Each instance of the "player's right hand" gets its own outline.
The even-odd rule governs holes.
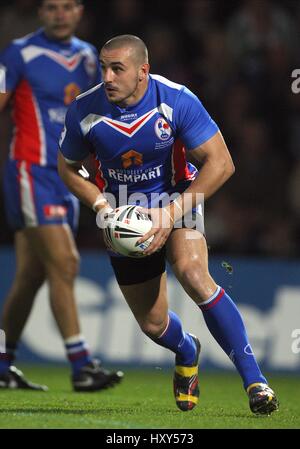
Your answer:
[[[169,214],[169,209],[164,208],[160,208],[144,209],[143,207],[142,212],[147,213],[150,217],[152,221],[152,226],[151,230],[140,239],[138,243],[142,243],[149,239],[152,235],[154,237],[151,243],[144,253],[147,256],[151,255],[158,251],[162,249],[166,242],[173,228],[174,224],[173,217]]]

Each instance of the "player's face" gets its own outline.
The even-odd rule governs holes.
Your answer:
[[[130,48],[121,48],[112,50],[102,49],[100,56],[100,61],[102,73],[102,78],[104,82],[106,95],[109,101],[117,104],[122,107],[125,107],[136,103],[144,94],[147,87],[149,68],[149,64],[139,64],[136,60],[133,50]]]
[[[45,28],[46,34],[52,38],[59,40],[68,40],[73,35],[82,15],[83,9],[82,5],[77,4],[76,0],[44,0],[40,8],[39,13],[40,18]]]

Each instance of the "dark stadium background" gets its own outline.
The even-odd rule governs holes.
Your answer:
[[[236,172],[229,182],[205,205],[206,231],[212,254],[253,255],[284,258],[294,258],[300,255],[299,234],[300,200],[300,154],[299,150],[300,130],[300,96],[292,93],[292,71],[300,66],[299,56],[300,4],[298,0],[275,1],[261,0],[194,0],[168,1],[114,0],[105,1],[85,0],[86,11],[77,36],[90,41],[98,48],[113,35],[126,33],[135,34],[144,39],[149,48],[152,73],[159,73],[174,81],[185,84],[198,95],[221,129],[234,159]],[[0,5],[0,45],[1,49],[13,39],[33,31],[38,25],[35,0],[2,1]],[[103,248],[103,244],[95,224],[94,214],[82,206],[78,239],[79,249]],[[8,112],[1,115],[0,132],[0,169],[2,178],[3,164],[8,151],[11,130],[9,116]],[[12,234],[6,225],[2,199],[0,205],[0,245],[12,244]]]

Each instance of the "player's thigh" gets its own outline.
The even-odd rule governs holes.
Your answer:
[[[203,269],[208,269],[208,253],[206,240],[202,233],[192,229],[181,228],[173,230],[166,244],[167,258],[171,266],[175,266],[179,264],[186,265],[192,263],[196,263]]]
[[[71,229],[68,224],[62,225],[58,224],[56,225],[48,225],[26,228],[24,232],[30,241],[36,255],[44,266],[46,270],[53,269],[58,272],[60,271],[63,273],[67,271],[76,275],[79,260],[79,256]]]
[[[208,265],[208,253],[206,240],[202,233],[195,230],[182,228],[174,230],[171,234],[167,243],[167,258],[171,266],[173,271],[177,278],[191,298],[197,302],[209,298],[214,292],[217,287],[209,272]]]
[[[41,285],[45,278],[45,272],[44,267],[39,258],[36,254],[33,247],[24,230],[16,231],[14,238],[15,251],[16,263],[16,281],[19,282],[28,284],[33,285],[31,284]]]

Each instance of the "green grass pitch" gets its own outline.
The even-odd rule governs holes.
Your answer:
[[[293,376],[283,376],[269,375],[270,384],[277,392],[280,402],[280,410],[269,417],[257,417],[250,412],[247,398],[237,374],[220,374],[205,372],[200,374],[200,402],[192,412],[182,412],[176,408],[172,392],[172,371],[160,369],[137,370],[125,369],[125,378],[121,384],[112,389],[93,393],[75,393],[71,391],[68,368],[44,366],[21,366],[24,372],[31,380],[47,384],[51,390],[45,393],[20,390],[16,391],[0,390],[0,428],[35,429],[142,429],[204,429],[237,428],[265,429],[300,428],[300,378]]]

